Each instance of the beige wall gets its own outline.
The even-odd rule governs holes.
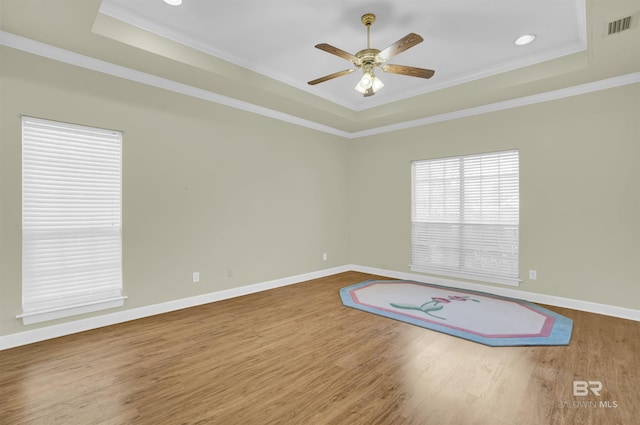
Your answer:
[[[349,264],[347,198],[348,142],[341,138],[56,62],[2,47],[0,173],[1,235],[0,278],[0,336],[84,317],[80,316],[26,327],[14,317],[21,312],[21,114],[124,131],[123,166],[123,259],[124,291],[128,298],[124,308],[128,309],[337,266]],[[200,271],[201,281],[197,285],[190,282],[193,271]],[[328,261],[322,262],[323,252],[328,253]]]
[[[410,215],[410,161],[415,160],[517,148],[520,152],[520,193],[521,199],[520,274],[523,279],[521,290],[636,309],[640,309],[640,83],[579,96],[360,139],[350,143],[350,199],[351,263],[409,273],[411,232]],[[537,269],[538,280],[528,281],[528,269]]]
[[[25,327],[14,317],[20,313],[21,261],[20,114],[116,129],[124,131],[123,170],[123,237],[125,293],[128,297],[124,310],[351,263],[406,272],[410,261],[410,160],[518,148],[521,162],[521,276],[529,269],[538,270],[538,281],[523,281],[521,290],[640,309],[640,189],[640,84],[350,141],[281,122],[1,47],[0,159],[0,336],[85,317],[81,316]],[[201,283],[190,283],[193,270],[201,272]],[[322,252],[328,252],[330,261],[322,262]]]

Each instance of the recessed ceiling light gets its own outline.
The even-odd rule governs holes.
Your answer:
[[[528,44],[534,41],[536,37],[536,35],[532,34],[526,34],[521,36],[520,36],[516,39],[515,39],[514,43],[519,46]]]
[[[164,2],[170,5],[174,6],[178,6],[182,4],[182,0],[164,0]]]

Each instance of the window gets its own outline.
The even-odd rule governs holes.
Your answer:
[[[121,154],[122,134],[118,132],[27,117],[22,118],[22,140],[23,144],[22,173],[22,314],[18,316],[27,324],[123,305],[121,262]]]
[[[519,158],[518,150],[412,162],[412,270],[426,273],[513,285],[518,285],[519,227]]]

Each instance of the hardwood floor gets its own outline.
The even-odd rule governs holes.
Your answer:
[[[353,271],[342,274],[251,295],[138,320],[0,352],[0,423],[10,425],[222,424],[227,425],[305,424],[394,425],[535,425],[558,424],[592,425],[634,424],[640,416],[640,323],[556,307],[547,307],[575,320],[571,345],[564,347],[519,347],[493,348],[342,306],[338,289],[374,277]],[[573,397],[573,380],[602,381],[601,396]]]

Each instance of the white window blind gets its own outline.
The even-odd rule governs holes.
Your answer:
[[[519,157],[518,150],[412,162],[412,270],[433,274],[513,285],[517,285],[519,280]]]
[[[22,121],[23,156],[22,160],[23,172],[22,229],[23,235],[22,258],[22,312],[20,316],[26,324],[123,305],[121,262],[121,152],[122,136],[120,132],[26,117]]]

